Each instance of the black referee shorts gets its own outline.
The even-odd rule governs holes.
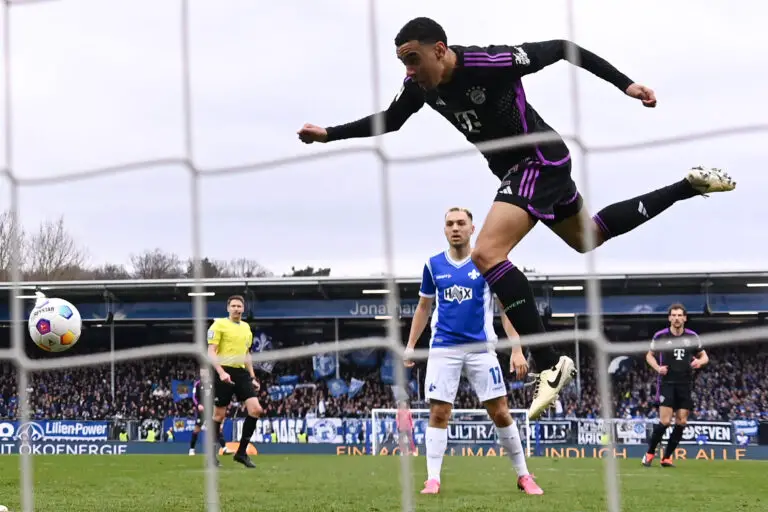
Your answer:
[[[674,411],[683,409],[689,411],[693,409],[692,386],[690,383],[662,383],[660,387],[659,407],[671,407]]]
[[[546,164],[536,159],[529,158],[510,169],[501,182],[494,201],[504,202],[518,206],[524,210],[532,217],[550,226],[577,214],[582,208],[583,200],[571,175],[571,158],[559,165]]]
[[[214,403],[215,407],[225,407],[230,404],[232,396],[236,396],[237,400],[242,403],[250,398],[257,397],[258,395],[253,385],[251,376],[245,368],[237,368],[222,366],[223,370],[231,376],[232,383],[225,383],[220,380],[218,372],[214,372]]]

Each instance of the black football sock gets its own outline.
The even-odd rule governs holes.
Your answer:
[[[238,455],[247,455],[247,448],[250,443],[251,436],[252,436],[255,430],[257,422],[256,418],[249,415],[245,419],[243,424],[243,428],[239,446],[237,452]]]
[[[190,449],[195,449],[198,437],[198,433],[193,431],[191,437],[190,445]]]
[[[690,185],[688,180],[684,179],[679,182],[673,184],[630,199],[609,205],[597,213],[593,218],[603,235],[605,240],[619,236],[633,230],[661,213],[678,201],[690,198],[701,194]]]
[[[213,431],[216,432],[220,432],[221,426],[221,422],[219,422],[215,420],[213,420]]]
[[[505,308],[504,312],[520,336],[544,333],[545,329],[541,318],[533,292],[525,275],[508,260],[504,260],[487,271],[484,275],[486,282]],[[538,371],[550,368],[557,364],[559,357],[553,346],[541,345],[531,347],[531,353]]]
[[[218,441],[221,448],[225,448],[226,444],[226,441],[222,433],[220,432],[218,436]]]
[[[683,435],[684,427],[680,425],[675,425],[671,434],[668,442],[666,448],[663,459],[671,458],[675,451],[681,440]]]
[[[647,453],[651,454],[655,454],[656,449],[661,441],[667,426],[666,426],[659,423],[655,425],[652,434],[651,439],[649,443]]]

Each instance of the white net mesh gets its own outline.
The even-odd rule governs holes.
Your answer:
[[[4,0],[3,26],[5,98],[5,165],[0,172],[11,184],[10,211],[13,221],[19,217],[19,188],[59,182],[71,183],[78,180],[163,166],[182,166],[188,170],[191,196],[192,254],[194,260],[195,292],[203,292],[201,256],[200,180],[205,176],[253,172],[284,165],[355,153],[372,153],[378,157],[383,215],[383,226],[389,310],[394,311],[400,300],[393,270],[394,259],[391,193],[389,183],[389,169],[392,164],[415,164],[476,152],[471,149],[403,157],[389,157],[381,147],[379,136],[374,147],[335,149],[319,155],[222,168],[200,169],[196,166],[192,133],[189,34],[189,2],[180,0],[181,47],[182,63],[181,69],[184,157],[134,162],[43,178],[21,179],[14,172],[13,85],[14,55],[12,45],[13,11],[41,0]],[[26,355],[23,310],[20,298],[21,284],[19,239],[14,236],[10,269],[12,285],[10,295],[12,330],[12,349],[0,351],[0,358],[12,360],[18,365],[18,400],[21,405],[19,419],[23,424],[29,420],[27,393],[28,373],[34,371],[153,358],[172,354],[197,356],[202,364],[208,358],[201,348],[205,346],[205,297],[200,293],[194,295],[195,343],[144,347],[111,354],[72,357],[61,360],[33,360]],[[603,333],[600,305],[600,287],[595,277],[595,259],[591,252],[586,256],[588,283],[586,291],[589,306],[590,326],[582,339],[593,344],[597,353],[597,373],[602,415],[608,421],[612,410],[607,356],[615,354],[644,353],[648,347],[647,341],[616,344],[608,342]],[[578,69],[572,65],[571,104],[575,137],[567,137],[572,146],[580,149],[583,174],[582,191],[589,197],[589,154],[626,151],[735,135],[768,132],[768,124],[746,126],[684,136],[622,145],[588,147],[582,143]],[[333,347],[339,351],[372,348],[392,349],[396,361],[402,361],[402,347],[397,317],[392,316],[388,323],[388,337],[341,341]],[[373,107],[377,110],[381,99],[378,55],[375,50],[377,34],[376,0],[369,0],[368,28],[370,37]],[[756,341],[768,337],[768,328],[763,327],[702,336],[702,341],[707,347]],[[207,436],[208,464],[206,474],[207,511],[219,511],[217,476],[214,464],[214,436]],[[255,355],[254,362],[307,357],[327,351],[327,346],[316,344],[311,346],[273,350]],[[614,457],[606,457],[604,461],[608,511],[620,511],[619,474]],[[33,511],[32,458],[23,451],[20,457],[22,511]],[[402,510],[413,511],[412,462],[410,457],[401,457]],[[546,135],[526,135],[483,144],[482,149],[488,151],[544,142],[552,138]],[[527,338],[526,346],[572,341],[572,335],[566,331]],[[406,385],[403,364],[394,364],[396,385],[402,388]],[[572,0],[567,3],[569,37],[574,33],[574,4]],[[417,350],[412,359],[426,359],[427,350]],[[381,118],[376,119],[375,133],[382,133]],[[499,349],[510,348],[512,344],[506,340],[499,342]],[[593,245],[592,232],[587,230],[587,245]],[[575,64],[577,56],[569,55],[568,59]],[[213,410],[210,397],[205,408]],[[208,432],[213,428],[208,417]],[[615,449],[611,438],[610,451]]]

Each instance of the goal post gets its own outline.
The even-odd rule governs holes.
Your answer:
[[[476,447],[486,446],[491,447],[499,446],[496,430],[490,417],[485,409],[453,409],[448,428],[448,444],[450,449],[451,445],[469,445]],[[390,454],[394,448],[399,445],[399,439],[396,420],[398,409],[394,408],[379,408],[371,410],[371,430],[369,436],[370,455],[378,455],[385,447]],[[534,436],[526,409],[510,409],[513,419],[517,423],[527,457],[532,457],[531,441]],[[429,417],[429,409],[410,409],[414,426],[413,432],[414,440],[420,455],[424,455],[424,439]]]

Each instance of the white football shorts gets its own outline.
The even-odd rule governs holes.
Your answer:
[[[506,383],[493,345],[486,342],[486,351],[470,352],[459,348],[447,347],[430,348],[428,357],[425,381],[425,399],[430,400],[436,400],[453,404],[457,394],[463,370],[479,400],[483,402],[507,395]]]

